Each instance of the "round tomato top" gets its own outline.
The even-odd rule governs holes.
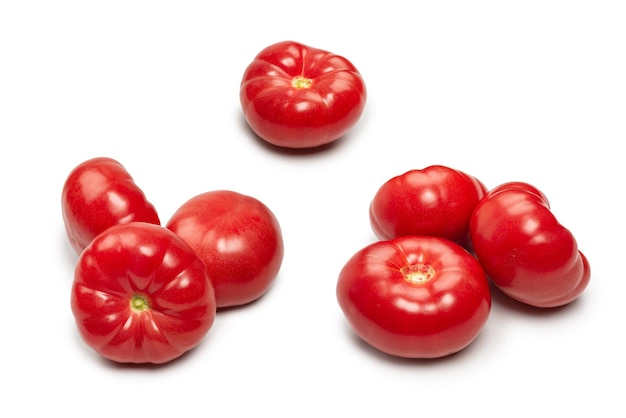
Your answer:
[[[241,82],[240,99],[244,115],[251,129],[264,140],[277,146],[291,148],[311,148],[330,143],[340,138],[357,123],[363,112],[366,100],[366,89],[363,79],[353,64],[345,58],[327,51],[310,47],[296,42],[287,41],[274,44],[261,51],[249,65],[245,71]]]
[[[242,305],[256,300],[267,291],[278,274],[283,260],[284,246],[280,224],[269,208],[256,198],[229,190],[214,190],[193,197],[181,205],[167,223],[166,227],[185,240],[205,263],[209,271],[209,277],[213,284],[218,308]]]
[[[371,226],[378,239],[389,239],[405,235],[415,235],[438,236],[465,245],[469,243],[469,224],[472,213],[479,201],[486,193],[487,189],[478,179],[459,170],[440,165],[435,165],[420,169],[414,169],[389,179],[378,189],[370,204],[369,213]]]
[[[113,226],[97,236],[80,255],[76,266],[71,298],[71,308],[81,336],[86,343],[103,357],[119,363],[152,363],[159,364],[171,361],[197,346],[212,326],[216,312],[215,296],[205,265],[182,239],[162,226],[140,222],[131,222]]]
[[[338,302],[348,321],[357,334],[368,343],[379,350],[395,356],[411,358],[437,358],[457,352],[468,346],[477,336],[487,321],[490,310],[491,300],[488,280],[478,261],[459,245],[443,238],[420,236],[403,236],[387,241],[379,241],[365,247],[352,256],[340,273],[336,289]]]

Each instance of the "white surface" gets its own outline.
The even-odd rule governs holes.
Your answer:
[[[0,124],[3,240],[0,366],[0,417],[32,416],[43,409],[68,416],[262,416],[294,417],[349,416],[552,416],[583,415],[624,416],[623,389],[624,361],[624,152],[620,147],[626,138],[626,14],[621,1],[449,1],[360,3],[329,1],[302,2],[269,0],[262,2],[158,2],[7,1],[0,4]],[[379,186],[393,175],[434,164],[448,165],[476,176],[489,187],[511,180],[529,181],[546,193],[559,220],[573,232],[592,266],[591,284],[580,300],[565,309],[540,313],[515,306],[495,294],[490,319],[477,341],[457,356],[430,362],[396,360],[374,352],[352,336],[335,300],[335,282],[340,268],[355,251],[374,240],[367,216],[368,203]],[[199,348],[166,367],[120,368],[102,360],[79,339],[68,304],[75,257],[65,239],[59,197],[65,177],[76,164],[95,156],[109,156],[122,162],[166,221],[182,201],[204,191],[225,188],[252,195],[270,206],[282,225],[286,250],[281,272],[270,291],[254,305],[219,313],[213,327]],[[362,73],[368,88],[368,105],[358,126],[332,148],[310,154],[277,152],[250,136],[238,105],[239,78],[254,55],[267,45],[287,38],[347,56]]]

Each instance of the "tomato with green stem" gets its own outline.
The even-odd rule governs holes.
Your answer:
[[[171,361],[197,346],[211,328],[216,314],[215,294],[205,264],[181,238],[162,226],[141,222],[131,222],[113,226],[96,236],[80,255],[76,266],[71,296],[71,308],[80,334],[85,343],[103,357],[118,363],[146,363],[161,364]]]

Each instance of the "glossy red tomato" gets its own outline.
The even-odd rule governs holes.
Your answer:
[[[433,358],[442,357],[462,350],[475,340],[488,319],[491,303],[488,281],[482,268],[475,258],[460,246],[450,241],[436,237],[403,236],[390,240],[373,243],[354,254],[341,271],[337,285],[337,299],[345,316],[357,335],[376,349],[394,356],[410,358]]]
[[[212,326],[216,312],[215,298],[205,265],[182,239],[162,226],[139,222],[131,222],[110,227],[92,241],[80,255],[76,266],[71,298],[71,307],[81,336],[86,343],[102,356],[113,361],[123,363],[152,363],[159,364],[168,362],[197,346]]]
[[[369,213],[371,226],[378,239],[389,239],[405,235],[439,236],[464,245],[469,241],[469,223],[474,208],[487,191],[486,187],[474,177],[455,169],[439,165],[433,165],[420,170],[411,170],[401,175],[391,178],[378,189],[370,205]]]
[[[296,42],[286,41],[274,44],[261,51],[248,66],[242,78],[240,90],[240,100],[244,115],[251,129],[260,137],[270,143],[281,147],[294,148],[311,148],[332,142],[340,138],[358,122],[364,109],[366,98],[366,89],[362,77],[352,63],[343,57],[323,50],[310,47]]]
[[[169,221],[166,226],[186,241],[206,263],[215,292],[218,307],[238,306],[254,301],[266,292],[278,274],[283,259],[284,249],[281,228],[276,218],[269,208],[256,198],[228,190],[218,190],[204,193],[193,197],[178,208]]]
[[[588,285],[590,278],[590,267],[587,259],[578,249],[577,243],[572,233],[558,222],[551,210],[546,196],[532,185],[520,182],[512,182],[503,184],[491,190],[477,206],[471,220],[470,229],[472,244],[476,255],[493,283],[512,298],[532,306],[547,308],[565,305],[578,298]]]
[[[146,200],[146,196],[123,166],[117,161],[110,158],[100,157],[84,161],[71,171],[64,184],[62,192],[62,213],[67,235],[72,246],[78,254],[100,233],[109,227],[117,224],[135,221],[141,221],[156,224],[161,224],[157,212],[152,204]]]

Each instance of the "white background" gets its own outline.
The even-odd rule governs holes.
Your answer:
[[[624,291],[624,141],[626,137],[626,12],[622,1],[399,1],[369,2],[313,1],[206,2],[200,1],[3,1],[0,6],[0,134],[2,277],[0,312],[0,416],[31,416],[42,409],[65,416],[276,416],[280,417],[361,416],[589,416],[624,416]],[[352,254],[375,239],[368,223],[368,205],[379,185],[394,175],[435,164],[447,165],[476,176],[490,188],[512,179],[532,183],[547,195],[557,218],[573,232],[592,266],[591,282],[581,299],[562,310],[539,311],[525,308],[494,293],[491,317],[477,340],[460,354],[431,362],[393,359],[369,348],[352,334],[335,300],[335,283],[340,269]],[[259,198],[273,211],[281,223],[286,249],[281,271],[269,292],[255,304],[218,313],[214,326],[200,346],[177,361],[162,367],[123,367],[103,360],[80,340],[68,303],[76,256],[65,239],[60,206],[61,186],[72,167],[95,155],[115,158],[126,167],[165,221],[188,198],[209,190],[230,189]],[[279,152],[250,135],[239,107],[239,83],[245,67],[262,48],[281,40],[294,40],[346,56],[360,69],[369,91],[366,109],[356,128],[335,145],[313,153]]]

